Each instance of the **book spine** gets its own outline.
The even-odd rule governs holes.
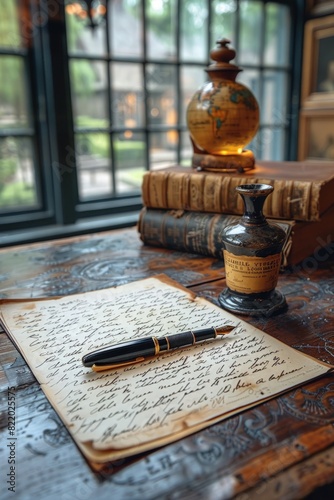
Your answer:
[[[151,209],[144,207],[140,213],[138,225],[138,230],[141,239],[146,245],[199,254],[206,256],[223,259],[223,249],[222,230],[228,225],[237,223],[241,217],[222,214],[212,214],[201,212],[195,212],[178,210],[171,210]],[[287,234],[287,240],[283,250],[283,255],[282,266],[288,265],[288,254],[291,249],[291,239],[289,238],[291,229],[291,221],[279,222],[279,224]]]
[[[202,255],[222,258],[222,247],[221,230],[227,223],[235,221],[237,217],[214,214],[194,212],[176,211],[170,211],[155,209],[148,209],[144,207],[141,211],[138,224],[138,230],[142,241],[148,245],[183,251],[194,253],[198,253]]]
[[[165,172],[161,171],[149,172],[145,174],[142,186],[143,205],[150,208],[197,211],[220,214],[242,215],[243,211],[242,198],[236,194],[235,187],[241,184],[264,183],[272,185],[275,191],[266,201],[264,207],[264,216],[272,218],[302,220],[308,221],[313,220],[319,220],[319,193],[320,187],[318,183],[309,181],[277,180],[268,178],[218,174],[194,171],[188,172]]]

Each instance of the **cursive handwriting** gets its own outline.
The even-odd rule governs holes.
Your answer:
[[[3,315],[13,338],[24,354],[35,375],[75,439],[81,442],[92,442],[96,450],[129,448],[169,436],[170,441],[176,433],[187,433],[205,420],[216,418],[279,393],[310,378],[325,372],[328,368],[296,351],[201,298],[196,298],[187,290],[156,278],[149,279],[111,289],[44,301],[13,304],[9,303],[3,307]],[[167,353],[142,363],[110,371],[95,373],[81,365],[81,357],[88,352],[114,343],[145,336],[170,334],[198,328],[228,324],[236,324],[236,328],[230,335],[177,351]]]

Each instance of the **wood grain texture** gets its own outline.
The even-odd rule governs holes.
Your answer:
[[[162,272],[186,286],[214,280],[225,275],[223,263],[221,261],[181,252],[170,252],[164,249],[157,251],[142,244],[135,229],[110,232],[91,237],[84,237],[73,240],[66,240],[62,243],[30,245],[26,250],[18,246],[7,251],[0,251],[0,298],[31,298],[72,294],[111,287],[142,279]]]
[[[235,498],[292,499],[321,494],[321,498],[330,498],[333,491],[334,427],[334,376],[330,374],[170,445],[147,454],[107,464],[99,469],[84,460],[22,358],[4,333],[0,333],[0,428],[1,436],[0,461],[6,473],[8,450],[5,445],[8,439],[8,387],[14,387],[16,403],[17,477],[15,499],[43,498],[52,499],[136,499],[204,499],[215,500]],[[221,261],[170,251],[144,247],[134,229],[54,243],[9,249],[0,253],[1,292],[3,297],[32,297],[70,293],[112,286],[164,272],[199,294],[216,303],[218,295],[225,285],[224,272]],[[328,363],[334,364],[334,263],[329,258],[316,266],[304,266],[280,275],[278,288],[286,295],[289,310],[275,318],[243,318],[297,349]],[[13,493],[2,486],[1,499],[14,498]]]

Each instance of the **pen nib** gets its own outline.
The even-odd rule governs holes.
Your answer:
[[[228,334],[237,327],[233,325],[226,325],[224,326],[223,326],[216,328],[215,329],[217,335],[224,335]]]

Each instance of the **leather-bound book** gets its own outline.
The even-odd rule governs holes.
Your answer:
[[[291,220],[312,221],[319,220],[322,214],[334,204],[334,162],[257,162],[254,169],[243,173],[229,173],[213,172],[187,167],[175,166],[148,172],[143,176],[142,191],[143,205],[150,208],[182,210],[224,214],[243,215],[243,205],[241,197],[236,195],[235,187],[241,184],[265,183],[274,186],[274,191],[265,202],[264,211],[265,217]]]
[[[236,223],[240,217],[230,215],[178,210],[153,209],[144,207],[140,214],[138,225],[141,240],[147,245],[160,247],[219,258],[223,258],[222,250],[223,246],[222,237],[222,229],[229,224]],[[285,230],[287,236],[286,242],[283,248],[282,267],[296,265],[304,261],[306,268],[314,267],[318,263],[323,262],[334,253],[334,205],[323,214],[319,221],[308,222],[288,220],[267,219],[278,224]]]

